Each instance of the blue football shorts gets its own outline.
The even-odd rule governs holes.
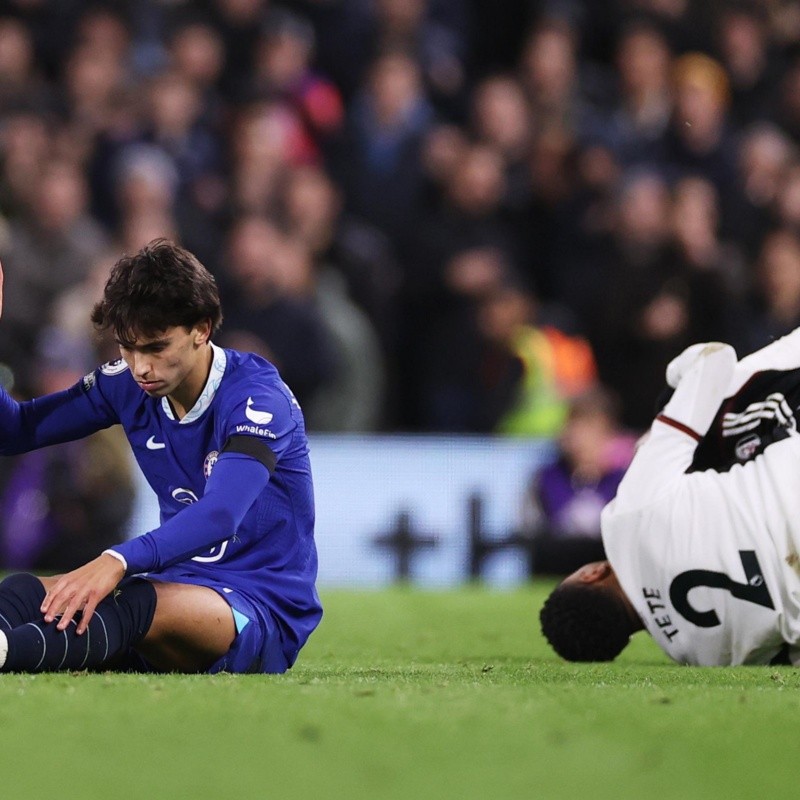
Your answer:
[[[250,600],[233,589],[215,589],[230,605],[236,626],[237,634],[229,651],[209,668],[208,673],[228,672],[233,673],[284,673],[290,666],[284,654],[277,624],[267,612],[259,611]]]
[[[223,672],[236,673],[284,673],[291,665],[283,651],[278,625],[267,610],[259,608],[245,596],[233,589],[190,580],[185,582],[207,586],[220,594],[231,608],[237,633],[230,649],[206,671],[211,674]],[[144,672],[154,672],[158,671],[132,648],[127,655],[118,661],[114,668],[121,671]],[[148,575],[148,579],[155,581],[162,580],[162,576]],[[167,580],[176,580],[172,576]]]

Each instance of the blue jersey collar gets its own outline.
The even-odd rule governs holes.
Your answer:
[[[179,422],[179,424],[187,424],[195,421],[205,412],[212,402],[219,387],[226,368],[227,358],[225,350],[211,343],[213,354],[212,362],[208,378],[203,390],[192,408]],[[161,401],[162,408],[165,414],[169,419],[174,421],[176,417],[166,396]]]

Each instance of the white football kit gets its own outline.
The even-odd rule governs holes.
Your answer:
[[[791,663],[800,666],[800,437],[791,425],[786,426],[787,437],[772,444],[752,460],[723,473],[712,471],[686,473],[700,439],[706,434],[724,399],[746,384],[751,374],[764,369],[792,369],[800,365],[800,332],[796,332],[738,363],[732,347],[713,343],[686,357],[680,367],[674,395],[654,422],[647,440],[641,445],[615,497],[603,512],[602,527],[605,550],[622,586],[650,634],[671,658],[681,663],[699,665],[767,664],[788,644]],[[734,422],[746,426],[746,416]],[[753,414],[765,413],[763,408],[755,408]]]

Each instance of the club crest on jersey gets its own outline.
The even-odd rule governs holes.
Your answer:
[[[92,372],[84,376],[82,380],[82,387],[85,392],[87,392],[95,385],[96,381],[96,376],[94,372]]]
[[[735,444],[735,456],[741,461],[748,461],[755,455],[762,443],[761,437],[754,433],[743,437]]]
[[[794,433],[797,429],[796,419],[791,407],[782,393],[777,392],[769,395],[764,400],[751,403],[744,411],[736,413],[730,412],[724,415],[722,421],[722,436],[726,438],[735,436],[757,428],[762,422],[772,421],[778,426]]]
[[[100,368],[101,373],[108,376],[113,376],[122,373],[129,368],[123,358],[118,358],[118,359],[105,363]]]
[[[209,478],[213,468],[219,457],[219,451],[214,450],[209,452],[205,458],[203,468],[204,477],[207,479]]]

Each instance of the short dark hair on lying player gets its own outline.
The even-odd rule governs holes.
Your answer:
[[[122,345],[132,344],[140,335],[152,336],[174,326],[190,328],[203,321],[210,320],[213,335],[221,324],[222,316],[219,294],[214,278],[192,253],[165,239],[155,239],[135,254],[123,256],[113,267],[105,287],[102,300],[95,305],[91,317],[93,323],[100,330],[111,329]]]
[[[621,600],[602,587],[586,584],[562,583],[549,596],[540,612],[542,632],[556,652],[565,659],[571,661],[612,661],[628,644],[632,631],[632,625],[627,611]]]

